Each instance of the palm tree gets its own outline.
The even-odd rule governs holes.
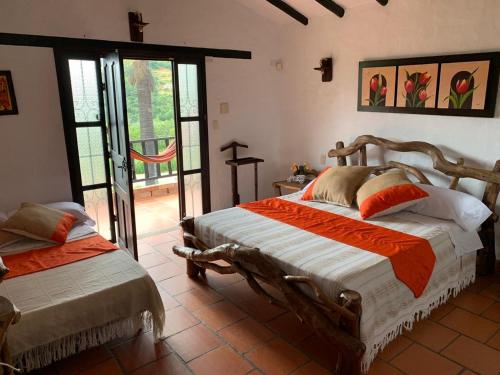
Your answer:
[[[132,66],[132,73],[129,80],[130,84],[136,88],[138,101],[140,129],[140,139],[149,139],[155,137],[152,108],[152,98],[151,94],[154,86],[154,80],[149,65],[149,61],[145,60],[134,60]],[[151,155],[156,153],[153,140],[145,143],[145,148],[142,153]],[[150,177],[156,177],[156,164],[145,164],[145,171],[147,170]],[[148,185],[152,185],[156,184],[156,180],[149,180],[145,182]]]

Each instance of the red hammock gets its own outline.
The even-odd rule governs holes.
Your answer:
[[[130,154],[132,158],[138,160],[142,161],[146,163],[163,163],[171,161],[176,155],[176,143],[172,141],[165,150],[157,155],[144,155],[130,148]]]

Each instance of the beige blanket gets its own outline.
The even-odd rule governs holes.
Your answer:
[[[159,339],[162,333],[165,315],[161,298],[154,282],[144,269],[123,250],[119,250],[48,270],[7,280],[0,284],[0,294],[12,301],[21,312],[21,320],[9,328],[8,343],[16,365],[27,371],[44,366],[85,349],[136,331],[145,325],[153,328],[155,339]]]
[[[366,345],[367,349],[363,361],[363,370],[366,371],[378,352],[403,331],[403,327],[411,328],[415,319],[426,317],[432,309],[445,302],[452,294],[453,296],[475,279],[475,253],[460,257],[456,254],[449,232],[456,224],[407,213],[394,214],[369,221],[371,223],[424,238],[429,241],[436,256],[436,263],[430,280],[422,296],[416,299],[410,289],[396,278],[388,258],[343,244],[273,220],[240,208],[231,208],[198,217],[195,222],[196,235],[210,246],[216,246],[224,243],[235,242],[260,249],[271,257],[285,272],[294,275],[307,275],[312,277],[330,297],[336,299],[342,289],[351,289],[359,292],[362,297],[361,339]],[[322,203],[300,201],[300,194],[296,193],[280,198],[359,220],[359,210]]]

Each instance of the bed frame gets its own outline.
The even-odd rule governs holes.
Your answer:
[[[361,296],[357,291],[343,290],[335,301],[327,297],[310,277],[289,275],[276,266],[270,257],[263,254],[256,248],[251,248],[236,244],[225,244],[211,249],[195,236],[194,218],[185,218],[181,224],[184,234],[184,246],[175,246],[173,252],[187,260],[187,273],[191,278],[205,277],[205,270],[209,269],[221,274],[240,273],[254,291],[266,298],[268,302],[294,312],[301,322],[305,322],[313,328],[317,334],[337,349],[337,374],[359,374],[361,370],[361,359],[366,347],[360,340]],[[497,161],[492,171],[465,166],[463,158],[454,163],[446,160],[440,149],[433,145],[425,142],[396,142],[369,135],[358,136],[351,145],[344,147],[344,142],[337,142],[336,148],[328,152],[329,157],[336,157],[338,166],[347,166],[347,156],[358,155],[358,165],[367,166],[367,145],[374,145],[385,149],[402,152],[419,152],[427,155],[432,159],[434,169],[452,177],[449,188],[456,189],[460,178],[471,178],[487,182],[482,201],[494,212],[481,227],[480,235],[485,248],[478,251],[477,268],[479,276],[493,273],[495,268],[495,241],[494,224],[498,219],[495,208],[500,189],[500,160]],[[386,165],[375,167],[375,174],[380,174],[387,170],[395,168],[401,169],[417,178],[421,183],[432,184],[418,168],[398,162],[389,161]],[[262,286],[258,281],[262,281],[281,292],[281,297],[276,297]],[[304,293],[299,286],[308,287],[312,293]]]

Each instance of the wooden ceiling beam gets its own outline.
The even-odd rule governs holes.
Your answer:
[[[308,18],[291,6],[284,1],[282,0],[267,0],[269,3],[273,5],[299,22],[305,25],[309,24],[308,23]]]
[[[376,0],[380,5],[385,6],[387,5],[389,0]]]
[[[331,0],[316,0],[316,2],[320,4],[335,14],[339,17],[343,17],[345,13],[345,12],[344,8],[335,2]]]

